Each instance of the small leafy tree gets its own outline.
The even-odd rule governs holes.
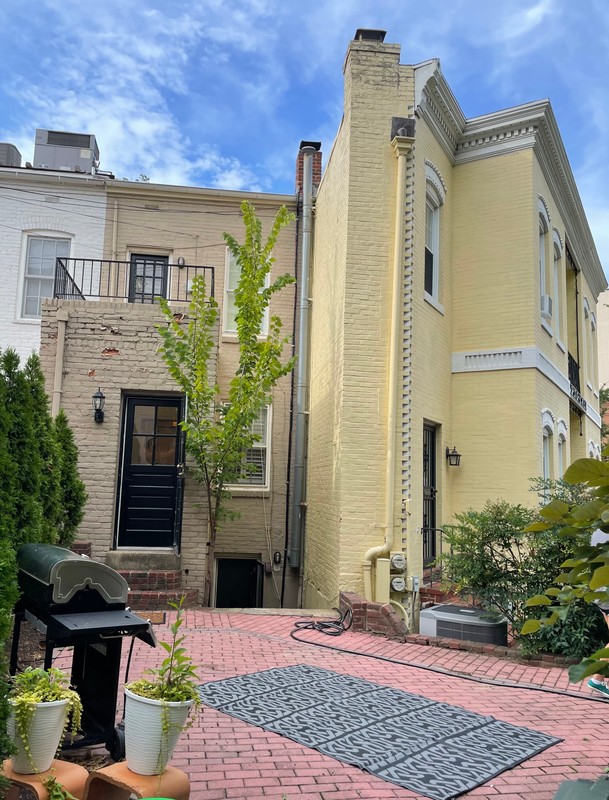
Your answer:
[[[539,618],[527,620],[522,629],[523,634],[536,633],[566,618],[570,610],[575,604],[609,600],[609,542],[591,544],[592,536],[595,531],[609,532],[609,462],[586,458],[575,461],[565,472],[565,480],[586,485],[588,492],[581,502],[569,503],[555,498],[540,511],[542,520],[528,527],[530,531],[543,532],[559,525],[559,535],[566,544],[570,556],[561,565],[563,571],[554,578],[553,584],[540,593],[529,598],[526,606],[544,610]],[[579,681],[596,673],[609,675],[609,648],[603,648],[593,653],[579,664],[572,666],[569,671],[571,681]],[[602,455],[609,456],[609,448],[605,448]]]
[[[207,298],[204,278],[198,275],[193,282],[188,323],[184,326],[175,319],[167,301],[161,298],[160,303],[168,325],[156,327],[163,341],[159,350],[172,376],[185,394],[187,401],[187,418],[182,424],[187,452],[194,460],[194,476],[204,487],[207,516],[207,557],[203,604],[209,606],[211,599],[212,571],[219,525],[228,515],[225,504],[230,495],[226,486],[236,483],[245,472],[244,454],[258,438],[252,431],[252,425],[262,409],[270,400],[272,389],[280,378],[292,371],[293,361],[283,359],[283,350],[289,339],[281,334],[282,323],[278,316],[271,317],[268,335],[261,339],[264,316],[272,296],[294,280],[286,273],[265,288],[265,282],[274,261],[272,253],[281,230],[292,221],[293,215],[283,206],[277,214],[267,239],[263,241],[261,224],[251,203],[244,201],[241,206],[245,229],[245,239],[243,245],[226,232],[224,238],[240,269],[240,275],[235,294],[237,336],[239,352],[238,366],[226,396],[222,398],[211,363],[215,345],[214,333],[219,309],[214,298]]]

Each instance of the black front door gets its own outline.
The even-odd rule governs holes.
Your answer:
[[[436,428],[425,424],[423,434],[423,527],[423,560],[424,566],[428,566],[436,560],[436,497],[437,492],[436,485]]]
[[[255,559],[219,558],[217,562],[216,591],[216,608],[254,608],[262,606],[263,576],[263,564]]]
[[[142,303],[153,303],[157,297],[167,297],[168,256],[155,256],[132,254],[131,259],[129,286],[129,302]]]
[[[135,547],[156,548],[179,547],[183,466],[180,462],[183,450],[180,423],[183,417],[183,401],[178,398],[152,398],[126,397],[123,426],[122,463],[119,479],[117,546],[122,547]]]

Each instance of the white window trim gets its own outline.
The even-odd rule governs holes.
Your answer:
[[[223,337],[234,339],[238,338],[236,328],[228,328],[228,298],[230,294],[234,294],[234,290],[229,290],[229,274],[230,260],[232,257],[232,253],[229,247],[226,247],[225,258],[224,283],[223,299],[222,322]],[[267,305],[263,318],[260,338],[264,338],[268,336],[270,316],[270,310]],[[264,288],[270,287],[270,273],[266,276]]]
[[[73,247],[75,237],[73,233],[63,230],[47,228],[43,229],[30,229],[22,231],[19,267],[19,278],[16,296],[15,321],[21,323],[29,325],[40,325],[40,317],[27,317],[23,315],[23,309],[25,293],[26,265],[29,238],[63,239],[70,242],[70,258],[74,258]]]
[[[541,304],[543,297],[548,295],[548,242],[550,227],[550,221],[549,214],[544,199],[539,196],[538,201],[538,260],[539,282],[539,312],[541,316]],[[542,325],[546,331],[552,334],[552,330],[550,325],[542,315],[541,317]],[[549,317],[551,319],[551,311]]]
[[[563,263],[563,258],[562,243],[558,231],[554,228],[552,232],[553,242],[553,273],[552,277],[553,283],[553,310],[554,324],[557,342],[562,342],[561,331],[562,319],[561,310]]]
[[[265,406],[267,412],[266,429],[266,445],[263,446],[266,451],[265,474],[265,479],[263,484],[253,484],[243,483],[227,484],[226,487],[231,493],[234,496],[241,494],[245,494],[266,493],[270,491],[271,471],[271,454],[272,450],[271,446],[272,438],[272,404]],[[255,442],[251,449],[262,449],[260,442]]]
[[[425,249],[427,249],[427,221],[428,207],[432,212],[433,216],[432,239],[433,268],[432,279],[432,293],[427,292],[424,285],[424,299],[443,315],[444,308],[440,300],[441,276],[441,249],[442,207],[446,198],[446,188],[439,171],[429,162],[425,162],[426,187],[425,240]]]

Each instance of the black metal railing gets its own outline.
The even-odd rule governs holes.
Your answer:
[[[580,370],[579,365],[575,358],[568,352],[568,374],[570,386],[570,397],[572,404],[576,407],[573,409],[577,414],[579,411],[586,412],[587,404],[580,392]]]
[[[204,275],[207,296],[213,297],[215,290],[215,270],[214,266],[184,265],[170,264],[166,259],[144,258],[139,257],[131,261],[61,258],[56,259],[54,294],[55,299],[82,300],[114,300],[138,303],[155,303],[160,296],[174,302],[190,302],[192,286],[195,276]]]

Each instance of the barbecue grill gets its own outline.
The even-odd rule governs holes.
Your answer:
[[[16,606],[10,665],[11,675],[16,673],[21,625],[24,618],[45,636],[45,670],[51,666],[54,648],[73,647],[71,682],[83,702],[82,737],[75,744],[80,746],[115,740],[115,723],[122,641],[123,637],[139,638],[151,646],[156,646],[156,640],[150,623],[126,608],[128,587],[124,578],[109,566],[61,547],[44,544],[25,544],[17,552],[18,580],[21,596]]]

